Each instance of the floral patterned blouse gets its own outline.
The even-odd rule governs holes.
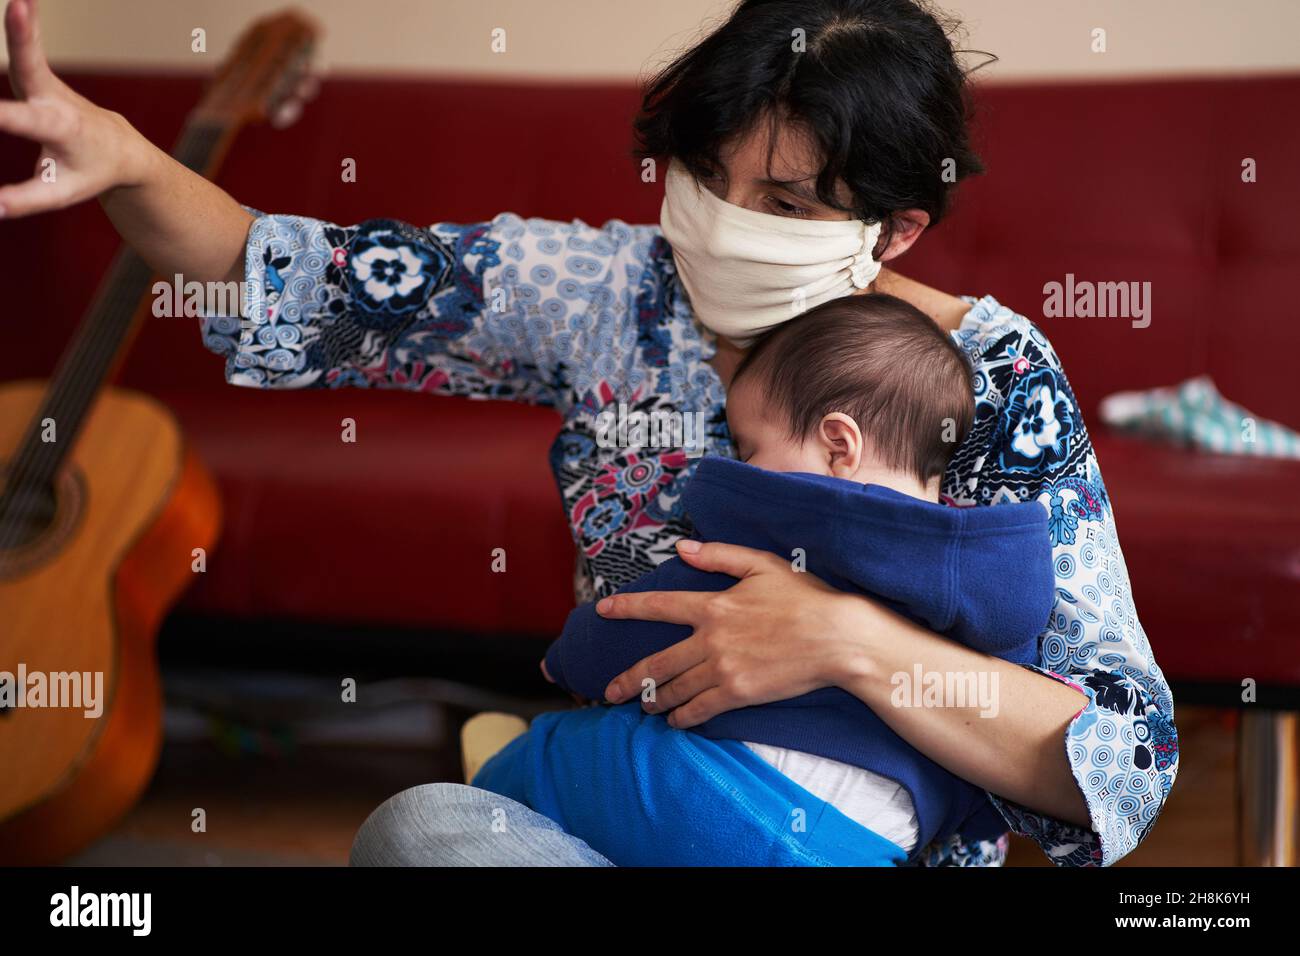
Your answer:
[[[626,410],[703,415],[705,453],[734,455],[725,420],[723,385],[709,363],[715,341],[695,320],[674,268],[671,250],[656,226],[631,226],[615,219],[600,227],[501,215],[489,222],[419,228],[389,219],[347,227],[295,216],[260,216],[247,243],[243,318],[205,318],[204,343],[227,357],[226,378],[236,385],[270,388],[381,387],[543,404],[558,409],[565,422],[550,454],[577,550],[580,601],[611,593],[672,555],[674,541],[691,531],[680,494],[697,461],[680,448],[611,446],[597,417],[625,402]],[[972,303],[954,337],[974,364],[975,425],[946,472],[942,491],[949,504],[968,507],[1037,499],[1049,512],[1058,593],[1035,669],[1078,688],[1087,699],[1061,741],[1090,812],[1090,828],[1071,825],[990,795],[1011,829],[1033,839],[1059,865],[1108,865],[1131,851],[1151,828],[1176,777],[1178,753],[1172,697],[1135,612],[1106,490],[1076,401],[1051,344],[1033,323],[987,297]],[[1006,858],[1007,837],[987,843],[934,845],[921,856],[928,865],[998,865]]]

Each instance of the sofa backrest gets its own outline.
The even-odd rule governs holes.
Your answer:
[[[1170,384],[1208,371],[1226,395],[1260,414],[1300,428],[1300,395],[1289,368],[1300,349],[1296,280],[1300,275],[1300,175],[1299,76],[1260,78],[984,87],[977,97],[976,139],[989,172],[963,185],[951,216],[896,264],[900,271],[955,293],[990,294],[1040,323],[1061,354],[1086,412],[1110,391]],[[287,129],[249,128],[238,142],[219,179],[242,202],[269,211],[305,213],[345,223],[383,215],[419,223],[478,220],[502,211],[560,219],[657,221],[662,185],[644,182],[631,156],[630,123],[639,101],[632,86],[339,78],[328,80],[299,123]],[[0,350],[0,379],[48,373],[108,262],[116,238],[92,204],[32,220],[0,222],[0,276],[11,346]],[[202,85],[189,75],[74,73],[68,82],[94,100],[125,114],[156,142],[171,143]],[[148,389],[218,389],[222,378],[187,320],[155,319],[135,347],[124,381]],[[1080,282],[1150,282],[1150,326],[1136,329],[1129,318],[1044,317],[1044,286],[1069,276]],[[29,176],[36,152],[8,140],[0,157],[0,181]],[[356,160],[357,182],[343,182],[342,163]],[[1253,160],[1255,181],[1243,182],[1243,164]]]

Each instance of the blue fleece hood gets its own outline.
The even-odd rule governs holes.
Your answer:
[[[732,459],[712,456],[701,459],[683,497],[699,540],[729,542],[769,551],[794,561],[802,556],[806,570],[840,590],[863,591],[917,622],[985,652],[1022,664],[1037,659],[1037,639],[1046,625],[1054,597],[1054,574],[1045,508],[1034,502],[982,507],[953,507],[915,498],[884,487],[813,474],[766,471]]]

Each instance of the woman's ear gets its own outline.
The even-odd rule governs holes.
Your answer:
[[[863,435],[852,417],[836,412],[825,415],[818,426],[817,436],[825,451],[831,476],[848,479],[854,476],[859,469],[864,451]]]
[[[919,209],[907,209],[893,214],[890,221],[890,228],[883,231],[882,236],[873,253],[873,257],[880,263],[896,258],[906,251],[921,235],[930,223],[929,213]]]

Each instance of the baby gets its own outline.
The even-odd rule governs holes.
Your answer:
[[[875,294],[834,299],[766,334],[747,353],[730,383],[726,415],[738,461],[712,456],[700,461],[683,498],[698,538],[768,550],[840,590],[858,593],[974,649],[1018,663],[1035,661],[1054,595],[1046,510],[1036,503],[960,509],[939,504],[940,478],[973,422],[970,370],[962,351],[929,318],[898,298]],[[687,731],[671,729],[662,715],[644,715],[639,702],[543,715],[480,770],[471,783],[516,799],[551,818],[619,865],[898,865],[940,838],[992,839],[1006,828],[983,792],[945,771],[906,743],[860,700],[833,686],[779,702],[729,711]],[[598,701],[609,681],[636,662],[689,636],[690,627],[653,622],[604,620],[588,605],[576,609],[544,659],[547,673],[559,686]],[[726,575],[698,571],[674,557],[623,590],[723,590],[736,582]]]

